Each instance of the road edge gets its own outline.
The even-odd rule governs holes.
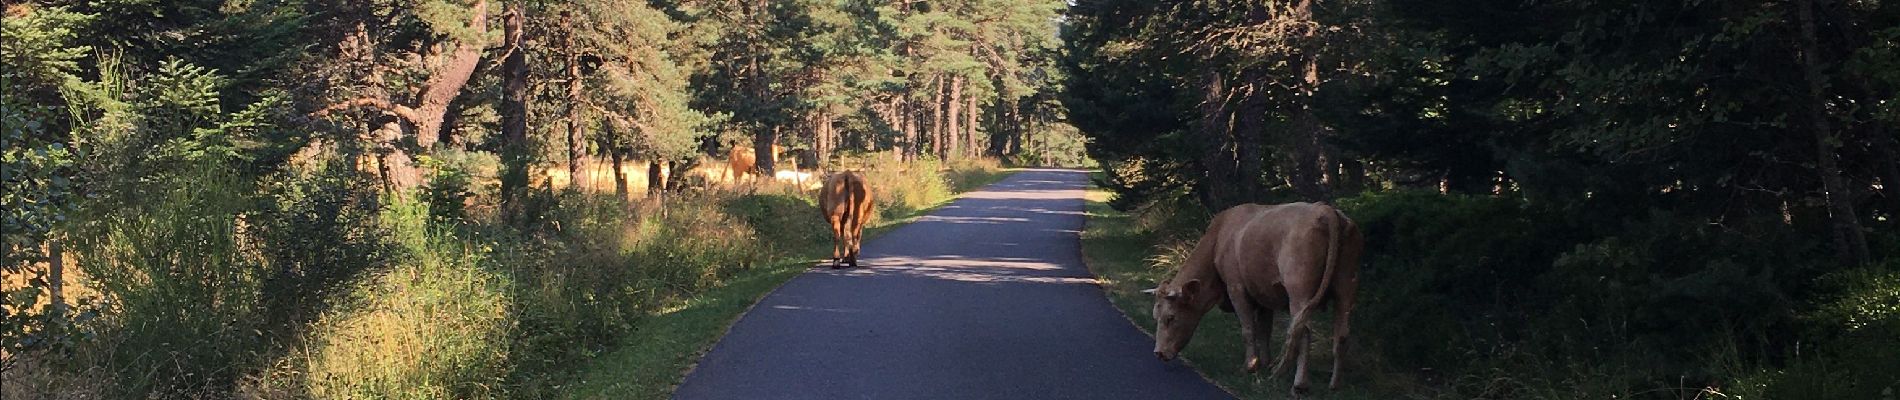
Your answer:
[[[1088,272],[1094,276],[1095,285],[1103,300],[1108,303],[1110,307],[1116,310],[1123,320],[1144,336],[1153,339],[1153,333],[1132,318],[1127,311],[1117,304],[1109,292],[1112,288],[1103,285],[1108,282],[1090,261],[1083,236],[1088,233],[1095,220],[1095,214],[1090,211],[1090,201],[1087,196],[1090,190],[1098,189],[1091,178],[1086,187],[1082,189],[1084,193],[1081,199],[1083,203],[1084,221],[1082,228],[1076,237],[1078,244],[1076,248],[1077,255]],[[1218,388],[1233,398],[1238,399],[1242,398],[1235,390],[1207,376],[1205,372],[1196,364],[1183,355],[1177,360],[1191,370],[1202,380]]]

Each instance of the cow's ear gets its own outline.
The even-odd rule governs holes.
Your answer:
[[[1153,288],[1147,289],[1142,290],[1141,293],[1146,294],[1152,294],[1156,293],[1159,289],[1158,286],[1157,288]]]
[[[1200,279],[1193,279],[1186,282],[1181,285],[1181,292],[1185,298],[1197,298],[1202,285]]]

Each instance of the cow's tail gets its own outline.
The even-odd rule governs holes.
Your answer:
[[[1322,276],[1314,294],[1302,307],[1301,311],[1294,315],[1293,326],[1302,327],[1315,309],[1324,302],[1326,294],[1330,291],[1331,280],[1335,272],[1338,257],[1341,232],[1346,228],[1342,222],[1343,214],[1329,206],[1330,215],[1326,218],[1329,232],[1329,241]]]

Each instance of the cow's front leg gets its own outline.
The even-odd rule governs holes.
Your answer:
[[[1250,373],[1258,370],[1262,359],[1258,339],[1258,333],[1265,329],[1263,322],[1258,319],[1259,315],[1258,309],[1248,296],[1244,288],[1238,284],[1229,284],[1227,288],[1227,299],[1233,306],[1235,312],[1239,318],[1243,337],[1245,356],[1245,370]]]

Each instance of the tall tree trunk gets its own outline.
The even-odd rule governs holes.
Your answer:
[[[1290,177],[1295,190],[1307,201],[1330,200],[1329,195],[1323,181],[1321,139],[1327,129],[1315,114],[1312,108],[1317,90],[1321,82],[1318,72],[1320,43],[1318,43],[1317,28],[1309,26],[1302,29],[1300,57],[1301,80],[1298,84],[1298,97],[1300,104],[1293,118],[1292,147],[1294,155]],[[1312,9],[1314,0],[1300,0],[1293,6],[1293,19],[1310,24],[1314,23]]]
[[[512,202],[517,192],[527,185],[529,157],[527,149],[527,108],[526,103],[527,71],[523,41],[523,26],[525,17],[519,6],[511,3],[504,17],[504,56],[502,68],[504,87],[501,109],[502,150],[503,170],[500,180],[503,202]]]
[[[1817,171],[1822,179],[1838,257],[1845,266],[1865,265],[1870,259],[1868,247],[1852,201],[1852,190],[1843,177],[1837,160],[1839,141],[1833,131],[1825,109],[1824,78],[1820,70],[1820,58],[1821,47],[1818,42],[1813,8],[1814,0],[1799,0],[1797,4],[1800,27],[1800,42],[1801,66],[1807,85],[1805,112],[1815,136],[1818,164]]]
[[[948,159],[950,154],[962,154],[962,119],[960,115],[962,102],[961,98],[964,78],[960,76],[952,76],[951,83],[947,99],[946,130],[942,136],[947,142],[945,147],[946,153],[941,158]]]
[[[580,109],[582,104],[583,82],[580,70],[580,51],[575,42],[572,26],[573,18],[571,14],[563,12],[561,24],[564,33],[563,44],[566,57],[565,73],[567,81],[566,105],[565,109],[567,168],[571,178],[578,177],[582,168],[585,150],[584,142],[584,124]]]
[[[669,178],[666,181],[665,190],[672,191],[678,191],[684,189],[686,180],[683,174],[686,174],[686,164],[679,161],[668,161],[667,166]]]
[[[1231,132],[1236,170],[1234,180],[1221,183],[1231,185],[1247,203],[1261,199],[1264,193],[1262,177],[1266,171],[1270,156],[1266,150],[1266,141],[1270,134],[1267,127],[1270,107],[1262,86],[1266,84],[1265,73],[1256,70],[1247,72],[1242,75],[1246,89],[1234,95],[1243,96],[1233,111],[1234,125]]]
[[[1020,153],[1022,139],[1027,134],[1025,124],[1022,118],[1018,105],[1012,104],[1005,106],[1006,118],[1011,125],[1008,133],[1007,142],[1002,153],[1006,155],[1012,155]]]
[[[664,193],[668,177],[663,172],[663,163],[656,160],[654,161],[649,161],[646,175],[647,179],[646,198],[660,198]]]
[[[921,149],[921,138],[917,130],[917,125],[915,119],[914,107],[908,99],[908,95],[901,93],[896,101],[896,109],[895,113],[899,119],[904,138],[904,148],[900,153],[905,161],[912,161]]]
[[[965,148],[967,157],[977,157],[981,151],[979,145],[977,124],[978,120],[978,109],[977,98],[973,92],[966,98],[965,111],[965,121],[964,125],[966,132],[964,136],[967,141]]]
[[[624,200],[630,198],[630,191],[629,182],[624,170],[625,160],[624,152],[619,149],[607,149],[606,152],[610,154],[612,172],[615,182],[615,193],[617,198]]]
[[[815,155],[816,161],[816,169],[821,171],[827,169],[832,151],[840,141],[835,130],[833,116],[828,112],[820,113],[819,130],[822,132],[819,144]]]
[[[774,126],[769,129],[761,129],[753,142],[755,154],[755,170],[765,179],[770,179],[774,176],[777,158],[773,148],[778,145],[779,127]]]
[[[939,75],[933,79],[933,91],[929,108],[931,123],[930,129],[931,143],[931,153],[940,159],[944,156],[943,136],[945,127],[944,98],[946,90],[943,77]]]
[[[1217,212],[1245,202],[1246,198],[1233,183],[1239,181],[1237,170],[1238,164],[1233,151],[1232,115],[1226,104],[1229,96],[1225,82],[1220,73],[1211,70],[1205,72],[1203,86],[1205,94],[1200,106],[1200,120],[1196,129],[1202,146],[1202,153],[1199,163],[1208,175],[1207,184],[1198,188],[1201,201],[1210,211]]]

